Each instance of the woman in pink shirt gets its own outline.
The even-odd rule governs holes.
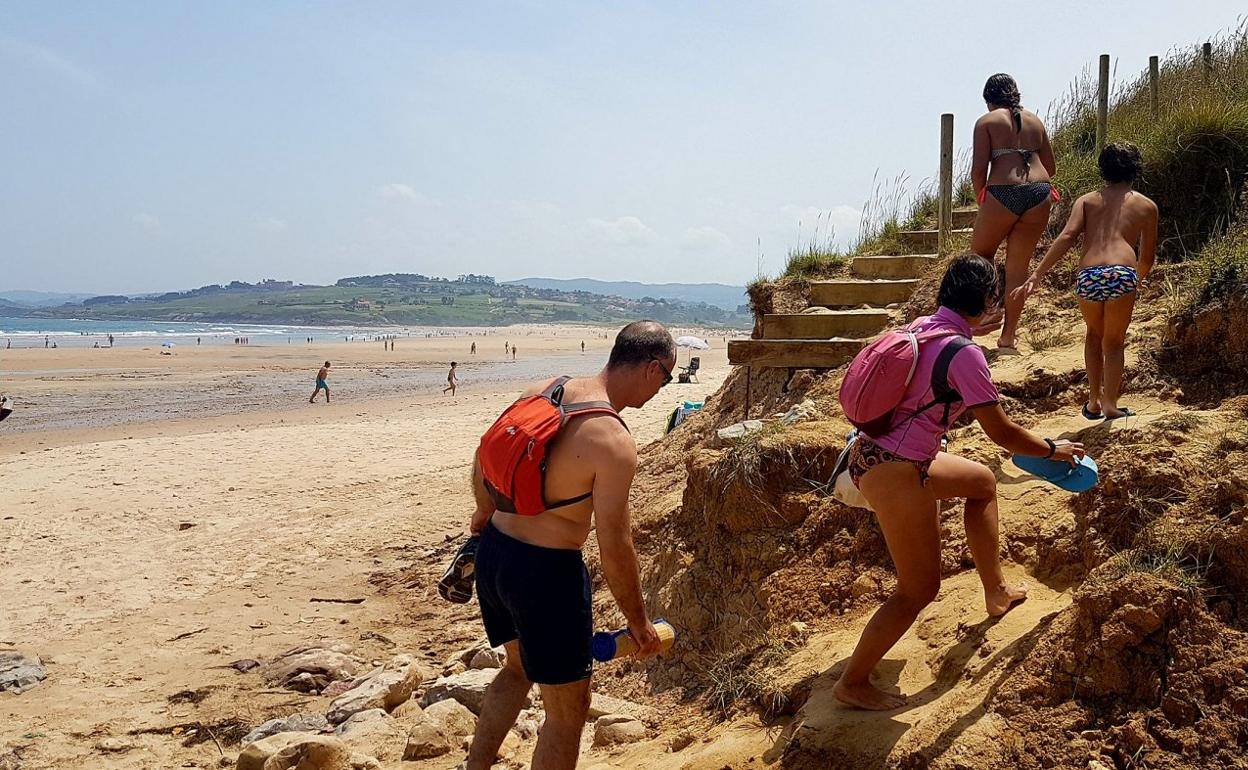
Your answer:
[[[849,473],[875,512],[897,572],[897,589],[872,617],[833,692],[842,702],[865,709],[888,710],[904,705],[905,699],[878,690],[870,681],[871,671],[937,594],[940,584],[941,553],[938,500],[966,498],[964,519],[968,543],[984,590],[987,613],[1000,617],[1027,595],[1021,587],[1008,585],[1001,571],[995,474],[987,466],[941,451],[941,437],[963,412],[970,410],[991,440],[1013,453],[1072,461],[1084,454],[1082,444],[1041,438],[1014,423],[1003,413],[983,349],[968,342],[972,336],[994,332],[1001,324],[999,279],[992,262],[971,253],[955,259],[944,276],[939,292],[939,311],[910,327],[914,330],[947,329],[952,333],[922,345],[913,379],[888,432],[876,438],[860,437],[851,451]],[[944,356],[948,384],[959,397],[953,404],[925,408],[935,400],[931,377],[945,348],[952,345],[951,356]]]

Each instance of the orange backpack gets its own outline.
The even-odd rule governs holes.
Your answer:
[[[572,418],[597,414],[608,414],[624,423],[609,403],[603,401],[563,404],[564,386],[570,377],[564,376],[555,380],[539,394],[519,399],[507,408],[481,439],[477,455],[485,488],[499,511],[528,516],[588,499],[592,492],[555,503],[547,503],[543,494],[548,448]]]

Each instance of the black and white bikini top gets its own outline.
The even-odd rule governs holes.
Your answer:
[[[1040,151],[1037,149],[1011,148],[1000,148],[991,150],[991,158],[994,160],[1002,156],[1009,154],[1016,153],[1021,157],[1024,167],[1024,179],[1029,178],[1029,174],[1031,158]]]

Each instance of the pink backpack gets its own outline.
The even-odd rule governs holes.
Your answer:
[[[917,332],[908,327],[890,332],[861,350],[851,363],[842,383],[839,398],[843,410],[850,422],[865,435],[877,438],[884,435],[892,428],[896,411],[904,399],[916,371],[921,344],[951,336],[956,337],[943,348],[933,368],[931,383],[935,399],[917,409],[912,418],[938,404],[945,405],[944,424],[948,424],[951,405],[962,398],[948,383],[949,366],[957,352],[973,342],[954,329],[940,328]]]

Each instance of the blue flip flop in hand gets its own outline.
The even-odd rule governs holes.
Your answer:
[[[1017,467],[1062,489],[1078,493],[1088,491],[1097,484],[1099,477],[1099,469],[1094,459],[1086,455],[1073,465],[1065,461],[1032,456],[1014,455],[1012,461]]]

